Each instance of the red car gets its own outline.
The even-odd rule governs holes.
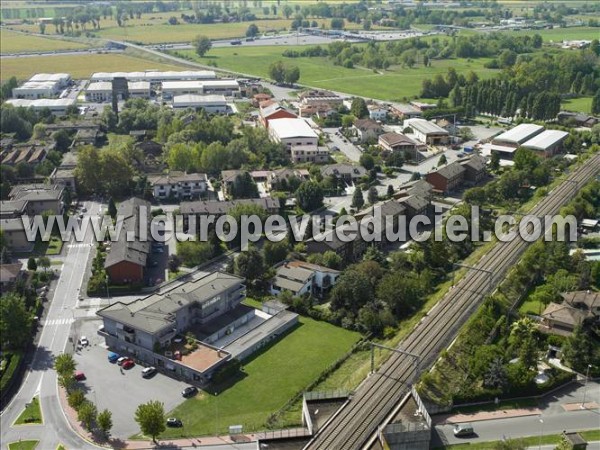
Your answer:
[[[74,377],[75,380],[80,381],[85,380],[86,378],[85,374],[83,372],[79,371],[77,372],[75,372]]]
[[[135,364],[133,360],[129,359],[125,361],[124,361],[122,365],[123,368],[126,369],[130,369],[135,366]]]

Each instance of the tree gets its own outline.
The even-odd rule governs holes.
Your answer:
[[[572,334],[568,338],[563,348],[563,358],[573,369],[580,372],[584,372],[592,360],[593,348],[593,344],[588,333],[579,325],[574,330]]]
[[[512,345],[517,345],[527,339],[531,337],[537,328],[535,323],[531,318],[525,317],[512,323],[511,326],[509,338],[509,343]]]
[[[192,44],[195,49],[197,55],[202,57],[211,49],[212,43],[208,37],[204,35],[199,35],[193,40]]]
[[[231,190],[231,195],[233,199],[237,199],[258,198],[259,196],[258,188],[256,184],[251,176],[248,172],[244,172],[236,176],[232,185]]]
[[[108,212],[112,219],[116,219],[117,213],[117,208],[114,201],[113,197],[110,197],[108,203]]]
[[[296,192],[296,199],[300,208],[304,211],[309,212],[320,208],[323,204],[324,193],[319,184],[312,181],[304,181],[299,187]]]
[[[259,29],[257,25],[253,23],[249,25],[246,31],[246,36],[252,38],[256,37],[259,33]]]
[[[352,100],[350,112],[354,117],[359,118],[364,118],[368,116],[369,112],[368,108],[364,99],[359,97],[356,97]]]
[[[300,71],[299,67],[294,65],[289,67],[285,69],[285,82],[290,85],[292,85],[296,83],[300,78]]]
[[[72,376],[74,373],[76,368],[76,364],[74,359],[72,355],[67,353],[63,353],[55,357],[54,363],[54,367],[56,371],[59,376]]]
[[[373,157],[371,154],[367,153],[362,153],[359,159],[359,162],[365,169],[370,170],[375,166],[375,162]]]
[[[46,256],[41,256],[43,257],[39,257],[37,262],[39,266],[43,268],[44,270],[45,273],[49,267],[50,269],[51,263],[50,259]]]
[[[250,247],[247,251],[242,251],[235,260],[234,269],[235,274],[245,278],[249,281],[252,281],[260,278],[264,272],[264,264],[262,255],[259,250],[254,247]]]
[[[138,423],[143,434],[151,437],[154,443],[157,443],[156,438],[166,429],[165,422],[165,415],[163,402],[155,401],[150,401],[146,403],[139,405],[135,413],[135,421]]]
[[[284,83],[286,74],[286,69],[284,64],[281,60],[273,63],[269,66],[269,77],[273,79],[278,84]]]
[[[537,346],[535,341],[533,337],[529,336],[518,344],[519,346],[519,351],[518,353],[520,362],[528,369],[535,369],[537,365]]]
[[[282,11],[286,19],[290,19],[289,18],[293,12],[293,11],[292,7],[286,4],[283,8]]]
[[[89,431],[91,431],[92,425],[96,419],[97,415],[97,408],[92,402],[88,401],[84,401],[80,406],[77,412],[78,414],[78,419],[85,427]]]
[[[372,188],[369,188],[367,195],[368,202],[371,204],[375,204],[378,200],[378,193],[376,188],[374,187],[370,187]]]
[[[344,28],[345,24],[345,22],[343,18],[332,18],[331,21],[330,25],[332,29],[341,30]]]
[[[34,257],[30,257],[28,260],[27,265],[27,269],[30,271],[36,271],[37,269],[37,265],[36,261]]]
[[[17,349],[24,349],[31,339],[32,316],[26,307],[24,298],[15,293],[6,293],[3,297],[0,303],[0,342],[7,344],[10,348]]]
[[[278,242],[267,241],[264,244],[263,249],[265,265],[269,267],[273,266],[278,263],[284,260],[288,254],[289,248],[289,242],[285,239]]]
[[[112,414],[109,410],[105,409],[97,415],[97,422],[98,426],[103,433],[108,436],[113,425],[112,418]]]
[[[592,114],[600,114],[600,89],[598,89],[595,94],[592,100],[591,110]]]
[[[497,171],[500,167],[500,157],[498,152],[492,152],[491,154],[490,165],[490,169],[494,171]]]
[[[437,166],[438,167],[439,167],[443,165],[447,164],[447,159],[445,155],[443,154],[442,154],[438,161]]]
[[[83,390],[79,389],[76,389],[69,393],[67,397],[68,403],[73,409],[77,411],[80,407],[86,400]]]
[[[168,267],[169,271],[174,272],[174,273],[178,271],[182,261],[181,260],[178,256],[174,254],[169,256],[168,265]]]
[[[351,205],[352,207],[357,209],[361,209],[364,204],[364,199],[362,191],[360,187],[361,186],[356,186],[355,191],[354,191]]]

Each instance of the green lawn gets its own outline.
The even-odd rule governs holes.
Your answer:
[[[295,49],[300,48],[296,46],[242,47],[234,48],[214,48],[203,58],[198,58],[192,50],[179,52],[205,64],[212,62],[216,63],[218,68],[228,69],[242,73],[268,78],[268,70],[271,63],[281,60],[288,64],[298,65],[301,75],[299,82],[307,85],[375,98],[389,100],[400,100],[404,97],[419,97],[423,78],[433,78],[437,73],[446,74],[449,67],[455,68],[458,73],[466,73],[472,70],[482,78],[488,78],[496,74],[497,70],[483,68],[483,64],[489,60],[484,58],[472,60],[460,59],[433,61],[431,67],[416,66],[412,69],[394,66],[380,74],[369,69],[357,67],[352,69],[334,65],[328,58],[320,57],[284,58],[281,53],[288,48]]]
[[[47,38],[28,35],[3,29],[0,32],[0,53],[4,54],[9,53],[36,52],[62,50],[79,49],[88,47],[84,44],[60,39]]]
[[[581,98],[566,99],[562,100],[561,105],[563,109],[576,112],[591,113],[592,101],[592,97],[579,97]]]
[[[0,60],[0,74],[2,81],[14,76],[21,80],[27,79],[36,73],[43,72],[51,73],[68,71],[74,78],[88,78],[93,72],[132,71],[140,71],[152,69],[163,70],[183,70],[181,66],[160,63],[136,57],[119,54],[87,54],[83,55],[62,55],[4,59]]]
[[[59,255],[61,251],[63,244],[63,242],[60,237],[56,236],[51,236],[51,238],[48,244],[48,246],[45,253],[47,256]]]
[[[495,441],[491,442],[477,442],[461,444],[451,445],[443,447],[438,447],[439,450],[443,449],[462,450],[488,450],[494,447],[500,441]],[[541,441],[541,445],[556,444],[560,443],[561,435],[557,434],[550,434],[546,435],[542,435]],[[578,433],[589,442],[592,441],[596,441],[600,440],[600,430],[592,430],[588,431],[583,431]],[[534,447],[540,444],[540,435],[523,438],[517,440],[522,442],[529,447]]]
[[[66,450],[66,448],[61,444],[59,444],[56,449],[57,450]]]
[[[530,30],[510,31],[509,33],[517,35],[528,35],[539,34],[543,39],[545,43],[549,43],[551,41],[556,42],[560,42],[564,40],[588,40],[597,39],[600,33],[600,29],[589,27],[570,27],[568,28],[558,28],[539,30]]]
[[[10,443],[8,445],[8,449],[11,450],[34,450],[39,442],[40,441],[34,440],[25,440],[27,441],[22,441]]]
[[[225,433],[229,425],[239,424],[244,426],[244,430],[255,429],[264,429],[268,416],[282,407],[296,394],[317,378],[322,371],[346,353],[360,337],[358,333],[348,331],[327,323],[301,317],[300,325],[261,352],[252,359],[245,362],[243,370],[244,374],[232,385],[223,389],[211,388],[206,392],[201,392],[196,398],[188,399],[167,416],[180,418],[184,424],[183,429],[168,429],[161,437],[169,437],[214,434],[217,429],[221,433]],[[218,396],[213,395],[215,391],[220,392]]]
[[[15,421],[15,425],[34,424],[42,424],[43,422],[41,410],[38,397],[34,397],[28,405]]]
[[[527,298],[522,304],[519,308],[519,314],[528,314],[539,315],[545,309],[545,305],[538,301]]]

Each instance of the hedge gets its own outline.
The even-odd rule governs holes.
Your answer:
[[[6,353],[5,357],[8,361],[6,368],[3,372],[0,378],[0,392],[5,393],[9,387],[19,366],[23,356],[22,352]]]

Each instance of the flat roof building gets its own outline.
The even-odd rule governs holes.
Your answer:
[[[222,95],[205,95],[186,94],[182,95],[176,95],[173,99],[173,109],[182,109],[191,108],[196,109],[200,108],[204,109],[207,113],[224,114],[228,113],[228,106],[225,97]]]
[[[283,143],[289,147],[296,145],[314,146],[318,146],[318,135],[314,129],[303,119],[299,118],[282,118],[269,121],[269,133],[274,141]]]
[[[201,71],[150,71],[128,72],[98,72],[91,75],[90,80],[95,81],[111,81],[115,78],[124,78],[130,81],[142,81],[155,82],[172,81],[195,80],[209,80],[216,79],[216,75],[215,71],[203,70]]]
[[[411,118],[405,120],[403,126],[406,127],[410,127],[413,131],[414,136],[420,141],[429,145],[446,145],[449,141],[449,132],[437,125],[427,120],[419,118]]]
[[[525,142],[543,131],[545,127],[535,124],[521,124],[495,137],[492,141],[492,145],[504,147],[509,147],[516,148]]]
[[[234,96],[238,94],[240,90],[240,86],[238,81],[233,79],[221,79],[217,80],[202,81],[203,89],[204,94],[220,94],[230,96]]]
[[[166,81],[162,83],[162,90],[163,96],[172,96],[184,94],[203,94],[203,83],[199,81]]]
[[[31,108],[36,111],[40,111],[44,109],[49,109],[51,113],[57,116],[65,115],[68,107],[76,105],[76,99],[68,98],[62,99],[8,99],[5,103],[16,107]]]

